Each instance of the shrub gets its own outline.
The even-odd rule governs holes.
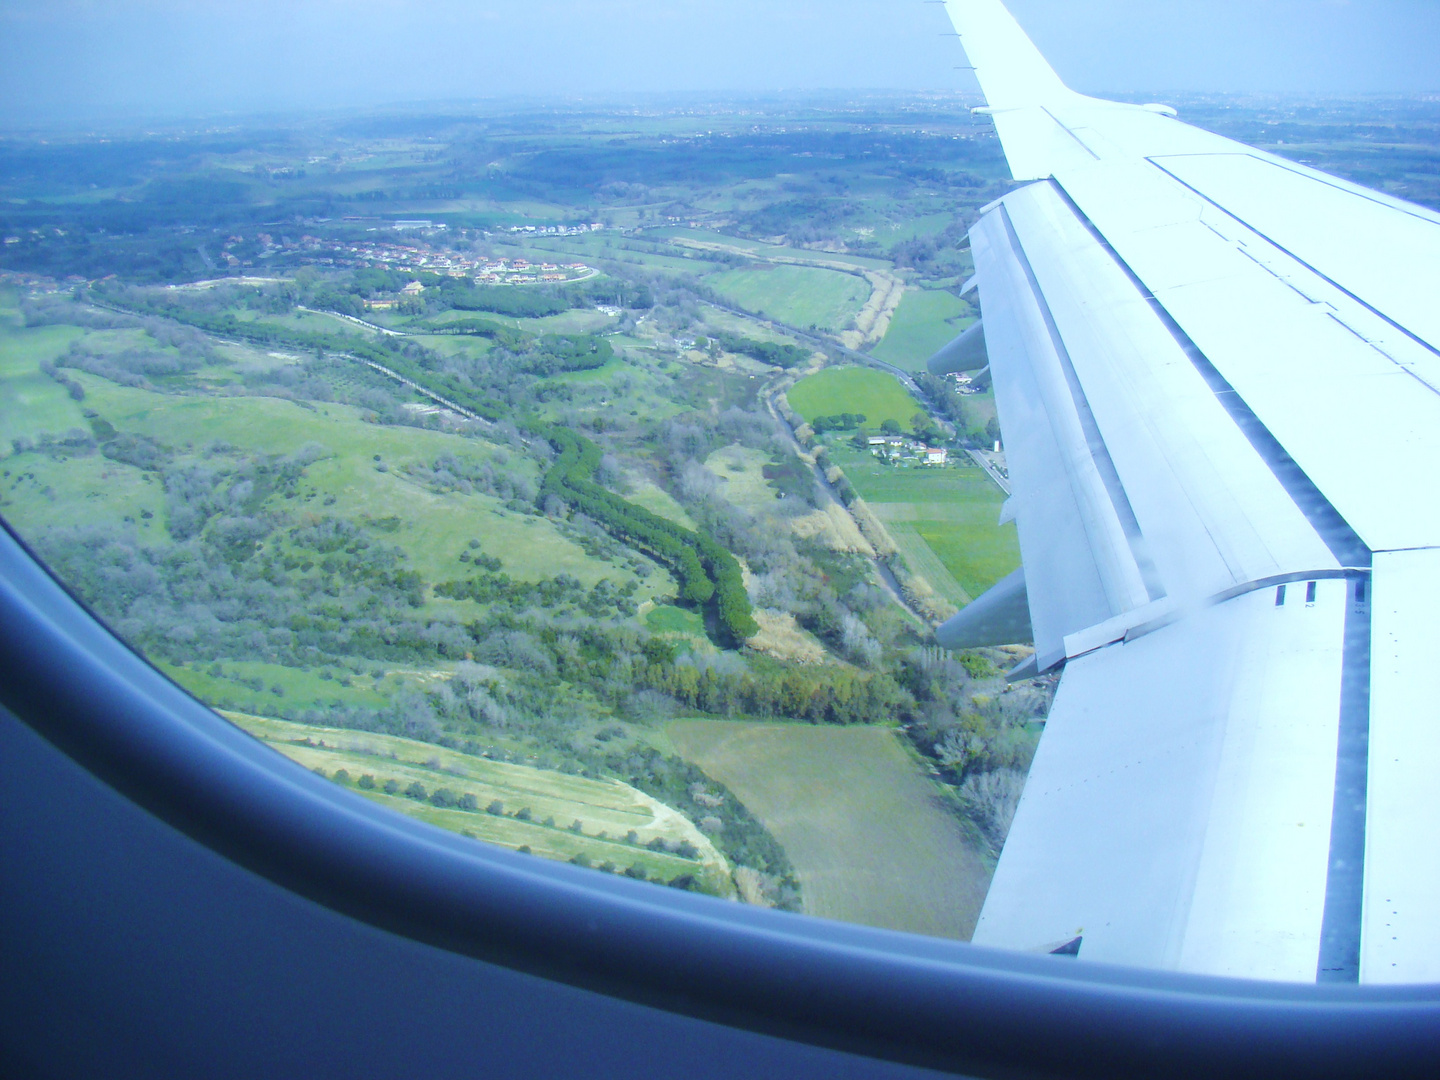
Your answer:
[[[404,794],[407,797],[419,800],[424,800],[427,796],[427,790],[419,781],[413,781],[405,790]]]
[[[358,781],[358,785],[361,789],[368,790],[373,790],[376,786],[375,777],[370,774],[363,774]]]
[[[335,782],[343,784],[348,784],[350,780],[350,775],[346,769],[342,768],[334,773],[331,779]]]
[[[495,799],[486,807],[486,812],[492,815],[500,816],[504,814],[504,806],[501,800]]]

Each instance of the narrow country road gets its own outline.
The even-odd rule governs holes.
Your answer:
[[[819,466],[808,457],[796,438],[792,427],[775,403],[775,396],[781,392],[779,383],[783,380],[783,376],[772,377],[759,395],[767,411],[778,424],[790,447],[797,457],[808,464],[819,490],[829,502],[833,503],[849,516],[849,511]],[[905,598],[898,581],[889,566],[877,555],[872,554],[869,558],[883,587],[891,599],[928,631],[933,625],[913,608]],[[860,525],[856,522],[857,531]]]

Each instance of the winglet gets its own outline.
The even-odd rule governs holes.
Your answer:
[[[946,9],[974,69],[991,112],[1059,103],[1075,95],[1061,80],[1000,0],[945,0]]]

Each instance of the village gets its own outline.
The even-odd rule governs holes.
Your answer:
[[[371,241],[338,244],[307,233],[297,240],[261,231],[250,244],[241,235],[229,235],[220,252],[221,261],[232,270],[286,255],[300,256],[302,262],[357,269],[366,268],[439,274],[459,278],[472,278],[476,284],[555,284],[586,280],[599,272],[582,262],[533,263],[523,257],[499,258],[473,255],[416,240],[411,242]],[[388,228],[400,232],[445,230],[446,224],[423,219],[404,219],[393,222]],[[514,226],[511,231],[525,234],[554,232],[561,235],[604,228],[599,224],[572,227]],[[254,250],[253,258],[242,257]]]

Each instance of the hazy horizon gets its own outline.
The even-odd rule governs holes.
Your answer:
[[[382,0],[223,0],[198,8],[173,0],[0,2],[0,90],[7,104],[0,125],[13,130],[56,124],[139,122],[512,100],[539,103],[690,94],[741,97],[774,93],[977,92],[941,6],[908,0],[737,0],[719,9],[689,0],[536,0],[532,3]],[[1440,92],[1433,58],[1440,50],[1440,5],[1431,0],[1276,0],[1182,1],[1159,8],[1133,0],[1013,0],[1010,7],[1065,80],[1086,92],[1335,96]]]

